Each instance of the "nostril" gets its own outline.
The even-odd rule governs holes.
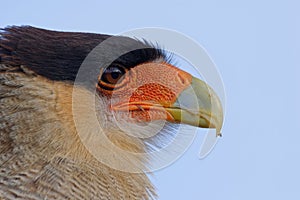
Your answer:
[[[180,82],[181,83],[183,84],[181,85],[186,85],[187,81],[186,77],[182,75],[179,73],[178,74],[178,78]]]

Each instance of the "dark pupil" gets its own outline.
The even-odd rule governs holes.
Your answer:
[[[117,71],[116,73],[115,71],[111,73],[111,77],[114,79],[118,79],[121,74],[121,71]]]

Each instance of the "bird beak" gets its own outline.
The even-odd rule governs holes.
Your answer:
[[[187,124],[198,127],[207,128],[215,128],[217,132],[217,136],[221,136],[221,130],[223,122],[223,111],[221,102],[216,93],[204,82],[192,76],[191,84],[185,89],[181,92],[177,98],[175,103],[169,107],[165,107],[166,111],[172,116],[174,121],[180,123]]]

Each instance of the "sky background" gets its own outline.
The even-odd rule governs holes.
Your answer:
[[[199,160],[198,155],[202,137],[197,137],[191,147],[180,159],[170,166],[154,173],[153,181],[158,189],[160,200],[197,200],[201,199],[210,200],[225,200],[300,199],[300,78],[300,3],[291,0],[281,1],[235,1],[231,0],[223,1],[181,1],[177,0],[169,1],[89,1],[62,1],[54,0],[46,2],[26,0],[28,1],[2,1],[0,12],[0,28],[9,25],[31,25],[56,30],[90,32],[116,34],[135,28],[152,27],[158,27],[176,30],[192,38],[204,47],[217,65],[223,79],[226,90],[226,117],[223,131],[223,136],[212,153],[205,160]]]

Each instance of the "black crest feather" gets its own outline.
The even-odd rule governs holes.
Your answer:
[[[0,63],[5,65],[18,66],[23,65],[29,68],[38,74],[52,80],[65,81],[74,81],[80,66],[88,54],[100,43],[113,36],[102,34],[67,32],[52,31],[28,26],[23,26],[19,27],[13,26],[2,29],[0,33]],[[120,56],[113,61],[122,64],[126,67],[133,67],[138,64],[151,61],[160,58],[165,58],[163,51],[152,46],[145,42],[138,41],[133,39],[128,39],[125,41],[130,41],[129,43],[115,42],[106,52],[99,55],[105,64],[105,56],[108,57],[112,55],[114,50],[118,51],[119,46],[129,45],[127,44],[134,45],[139,44],[137,49]]]

